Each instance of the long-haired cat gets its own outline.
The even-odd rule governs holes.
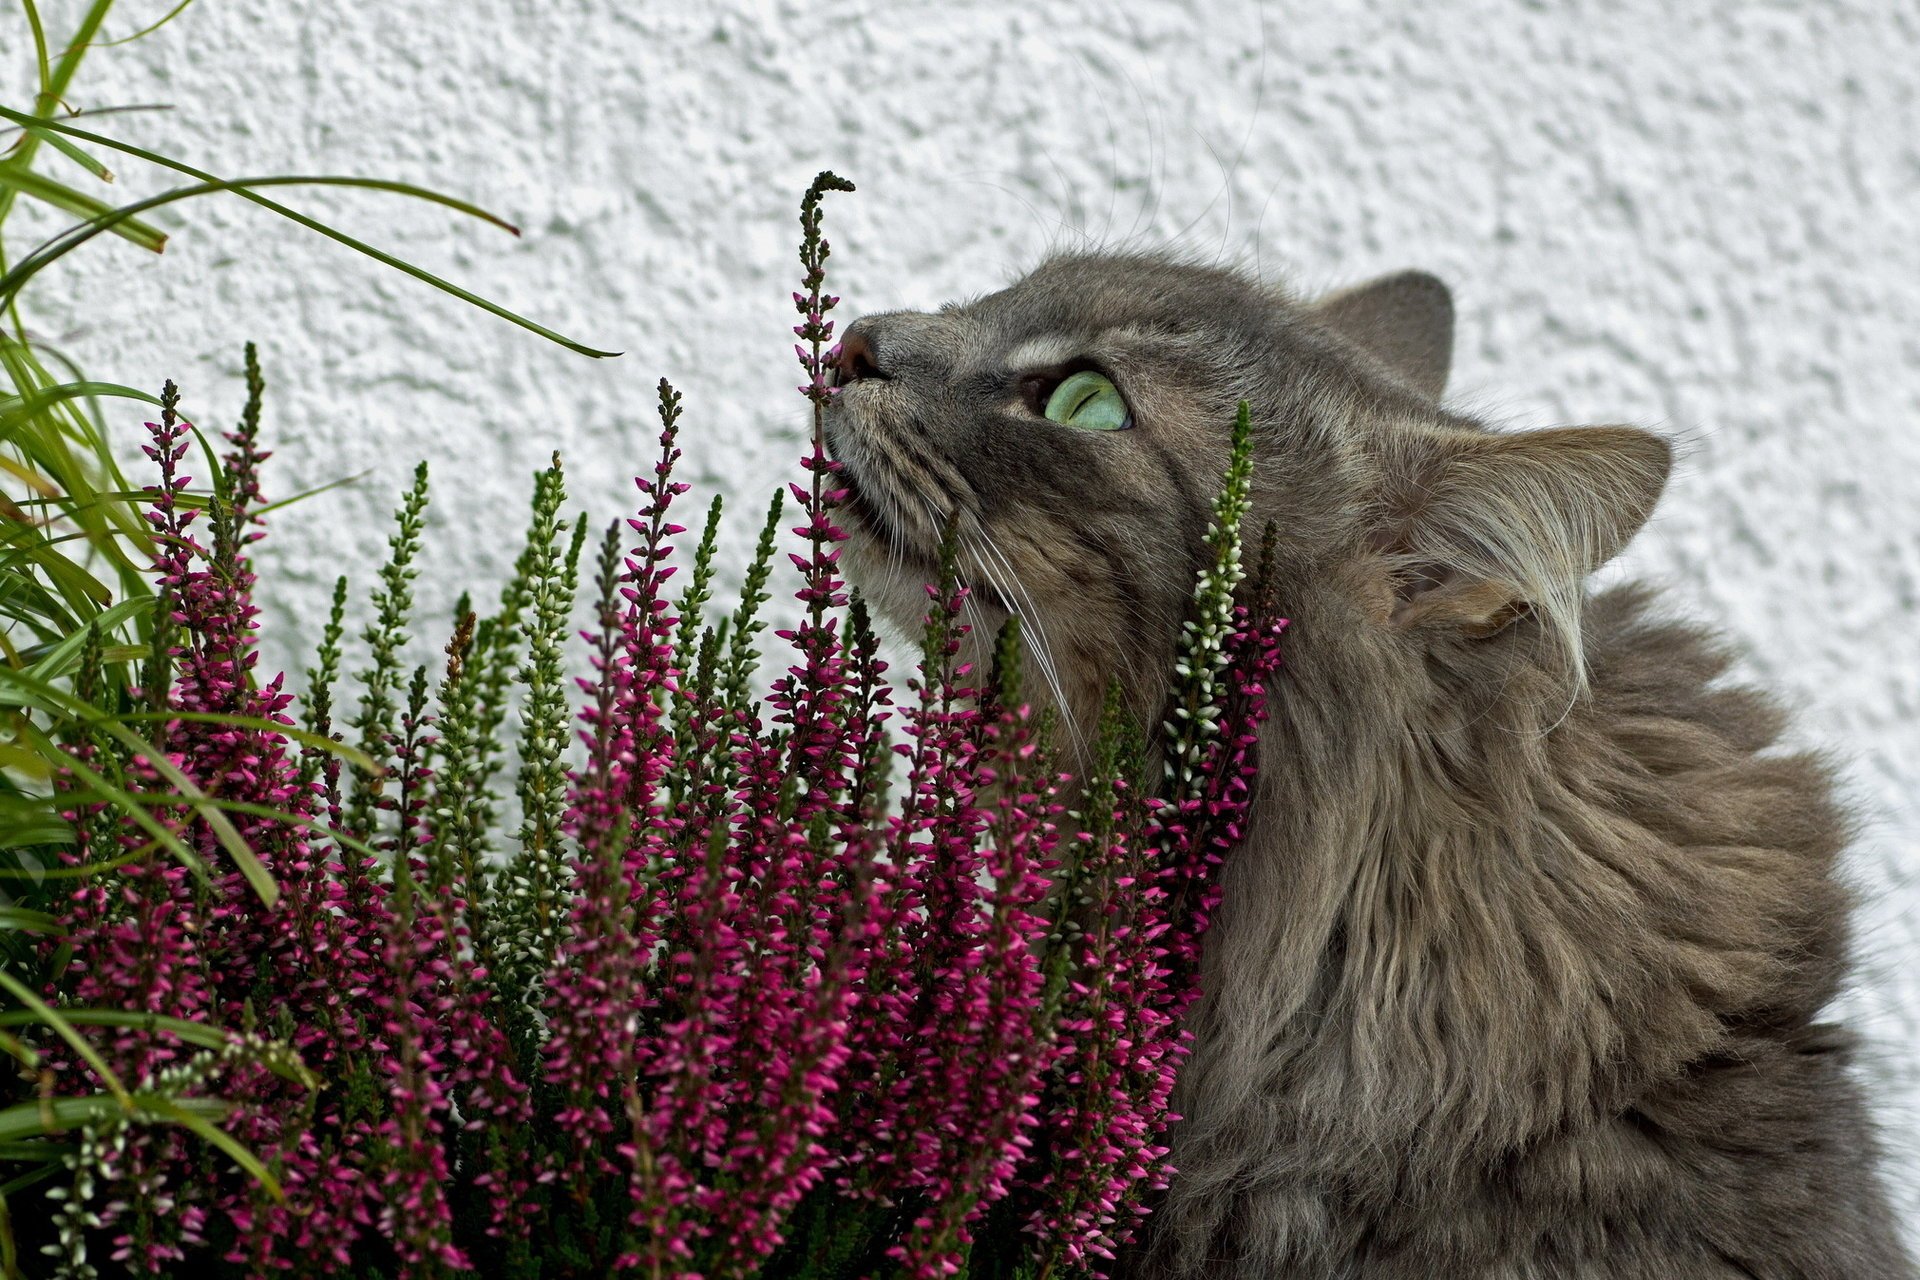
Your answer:
[[[933,313],[876,314],[847,330],[828,440],[847,470],[854,579],[901,626],[915,625],[942,526],[955,520],[986,636],[1008,610],[1021,614],[1049,695],[1084,732],[1109,681],[1120,681],[1143,723],[1155,723],[1238,401],[1249,400],[1259,437],[1250,539],[1273,521],[1289,647],[1262,744],[1264,771],[1248,840],[1228,865],[1179,1094],[1174,1183],[1126,1265],[1138,1276],[1575,1280],[1911,1276],[1877,1180],[1873,1133],[1849,1069],[1849,1035],[1819,1018],[1844,974],[1848,903],[1833,866],[1849,834],[1821,760],[1774,749],[1782,717],[1762,695],[1721,683],[1728,651],[1700,631],[1655,618],[1640,588],[1589,595],[1585,579],[1620,551],[1651,513],[1669,474],[1670,448],[1657,436],[1619,425],[1504,434],[1442,406],[1453,314],[1444,285],[1411,273],[1305,304],[1235,274],[1152,256],[1055,257],[1007,290]]]

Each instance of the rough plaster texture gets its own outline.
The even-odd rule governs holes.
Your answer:
[[[1673,433],[1685,454],[1663,508],[1626,560],[1752,648],[1751,671],[1798,707],[1805,739],[1839,754],[1867,823],[1853,870],[1866,893],[1857,994],[1904,1209],[1920,1222],[1920,214],[1920,11],[1895,3],[1467,3],[1414,6],[1151,0],[633,3],[629,0],[403,0],[275,7],[205,0],[145,45],[98,54],[72,96],[79,105],[168,100],[178,111],[119,121],[128,135],[228,174],[325,171],[403,177],[478,199],[526,228],[519,242],[390,197],[319,193],[306,205],[588,342],[626,349],[618,361],[584,361],[235,203],[200,204],[160,261],[114,243],[44,280],[35,314],[100,376],[145,385],[173,375],[210,422],[233,414],[240,342],[258,338],[272,379],[277,492],[365,471],[365,480],[285,513],[269,546],[271,656],[304,655],[335,572],[371,578],[393,493],[422,456],[438,477],[422,608],[444,619],[460,587],[497,585],[518,535],[529,474],[555,446],[568,456],[577,496],[603,519],[625,506],[644,456],[653,378],[669,374],[688,395],[689,480],[757,509],[791,464],[803,419],[786,342],[797,192],[824,165],[861,182],[829,212],[836,285],[850,309],[923,305],[992,288],[1054,244],[1173,243],[1319,288],[1403,265],[1427,266],[1453,283],[1460,309],[1454,400],[1516,426],[1625,419]],[[15,89],[23,40],[10,12],[0,34]],[[725,547],[736,572],[755,521],[739,519]],[[122,190],[158,189],[129,164]]]

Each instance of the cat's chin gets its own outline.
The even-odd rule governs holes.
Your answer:
[[[881,503],[874,501],[858,477],[843,465],[834,482],[846,493],[832,513],[836,523],[841,524],[857,544],[866,544],[869,553],[890,557],[933,572],[937,570],[937,561],[920,550],[911,537],[888,518]]]

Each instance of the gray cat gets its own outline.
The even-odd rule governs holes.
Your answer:
[[[986,637],[1006,611],[1022,614],[1048,694],[1082,733],[1115,678],[1145,723],[1155,723],[1237,402],[1248,399],[1260,438],[1249,536],[1274,521],[1289,663],[1277,682],[1251,836],[1228,865],[1177,1108],[1176,1179],[1127,1265],[1138,1276],[1580,1279],[1910,1278],[1878,1178],[1873,1133],[1849,1067],[1850,1036],[1819,1018],[1844,976],[1848,903],[1833,866],[1850,833],[1820,759],[1773,750],[1783,717],[1761,694],[1719,683],[1730,655],[1706,634],[1654,617],[1642,588],[1588,595],[1585,581],[1645,523],[1668,477],[1670,449],[1658,436],[1618,425],[1500,435],[1442,405],[1453,313],[1444,285],[1412,272],[1306,305],[1232,273],[1150,256],[1054,258],[1007,290],[938,312],[872,315],[847,330],[828,441],[846,468],[854,580],[903,628],[917,624],[941,526],[956,517]]]

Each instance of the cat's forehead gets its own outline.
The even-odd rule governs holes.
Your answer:
[[[1003,347],[1040,352],[1092,339],[1107,331],[1126,330],[1197,336],[1239,334],[1268,329],[1285,303],[1279,295],[1234,272],[1150,255],[1072,254],[1050,258],[1005,289],[954,309],[999,338]],[[1056,352],[1046,358],[1065,358]]]

